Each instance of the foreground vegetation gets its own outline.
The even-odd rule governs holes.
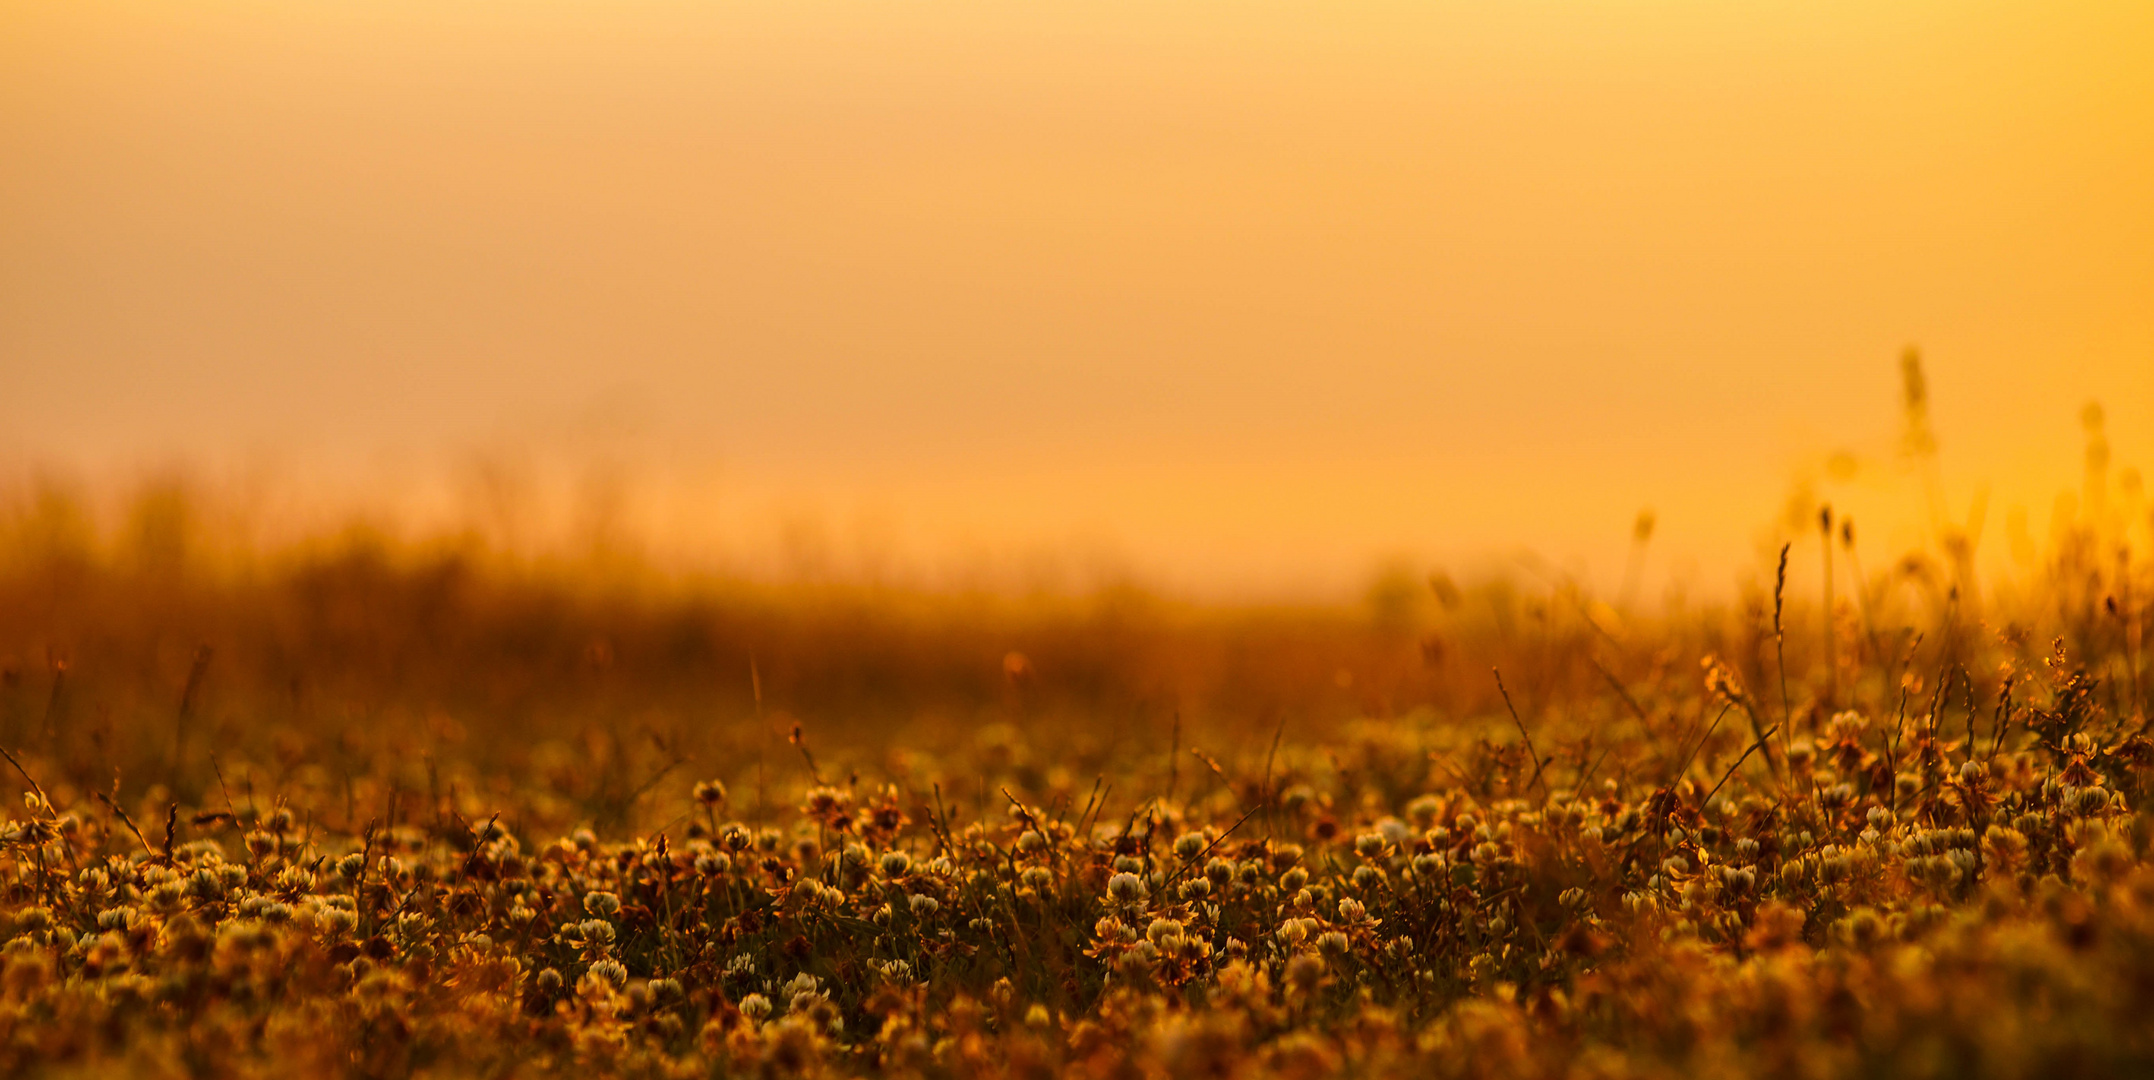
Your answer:
[[[26,519],[0,590],[8,653],[0,731],[19,798],[0,841],[0,1075],[815,1075],[2037,1076],[2138,1074],[2154,1067],[2154,919],[2143,600],[2154,583],[2124,531],[2082,526],[2019,599],[1983,596],[1948,556],[1846,581],[1832,606],[1787,595],[1785,567],[1736,610],[1626,619],[1573,589],[1387,585],[1369,612],[1185,610],[1131,593],[1022,605],[872,592],[659,588],[357,540],[233,569],[65,544],[51,506]],[[1854,547],[1828,520],[1795,556]]]

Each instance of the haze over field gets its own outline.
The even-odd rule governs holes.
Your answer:
[[[2017,506],[2042,533],[2058,486],[2080,475],[2083,403],[2101,400],[2118,464],[2154,461],[2154,9],[2146,4],[1714,3],[841,4],[781,3],[0,4],[0,451],[15,479],[46,466],[98,481],[185,461],[304,518],[366,504],[424,520],[472,514],[474,492],[587,516],[608,505],[665,551],[843,572],[1055,556],[1210,592],[1334,589],[1390,554],[1459,561],[1529,549],[1614,587],[1640,507],[1659,512],[1652,573],[1721,588],[1801,482],[1874,524],[1881,545],[1912,539],[1923,505],[1900,462],[1898,351],[1924,348],[1954,515],[1988,485],[1993,539]]]

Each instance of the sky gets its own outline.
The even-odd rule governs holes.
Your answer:
[[[1900,352],[1923,350],[1952,513],[1986,495],[1994,519],[2021,510],[2040,528],[2081,475],[2083,406],[2099,400],[2120,466],[2154,459],[2154,4],[2121,2],[1087,2],[512,2],[0,3],[0,466],[107,481],[178,466],[255,491],[297,517],[368,509],[421,521],[494,513],[503,523],[612,518],[663,550],[799,572],[861,573],[968,564],[1111,566],[1196,592],[1269,593],[1347,588],[1386,558],[1465,566],[1536,561],[1611,587],[1641,508],[1656,513],[1652,573],[1709,590],[1749,567],[1796,489],[1860,510],[1882,545],[1922,538],[1900,444]]]

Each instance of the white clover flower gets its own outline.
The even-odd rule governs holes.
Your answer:
[[[1109,898],[1117,904],[1132,905],[1142,902],[1148,891],[1144,882],[1133,873],[1122,872],[1113,875],[1108,882],[1107,891]]]

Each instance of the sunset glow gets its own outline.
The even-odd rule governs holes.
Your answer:
[[[0,1078],[779,1080],[2006,1080],[2154,1076],[2154,0],[0,0]]]
[[[1162,580],[1213,590],[1338,584],[1391,553],[1470,561],[1528,549],[1610,580],[1640,508],[1657,510],[1666,562],[1717,588],[1753,551],[1798,482],[1903,530],[1919,522],[1899,461],[1898,354],[1923,348],[1955,514],[1986,484],[1997,519],[2019,506],[2041,527],[2080,469],[2082,405],[2100,400],[2120,466],[2154,458],[2154,9],[2144,3],[883,4],[789,3],[31,4],[0,7],[0,452],[15,470],[58,467],[100,480],[183,462],[213,477],[275,475],[298,504],[459,513],[473,460],[518,462],[538,487],[612,469],[660,547],[766,553],[803,530],[926,565],[988,554],[1094,553]],[[1854,480],[1827,476],[1833,453],[1853,454]]]

